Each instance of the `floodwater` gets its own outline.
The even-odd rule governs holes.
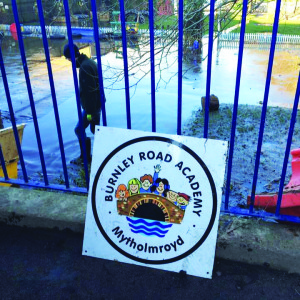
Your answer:
[[[24,38],[26,53],[42,142],[49,177],[56,176],[62,170],[50,89],[42,42],[40,38]],[[3,40],[2,49],[13,104],[17,123],[27,123],[24,133],[22,147],[28,173],[33,176],[41,171],[30,105],[17,41],[7,35]],[[78,118],[76,106],[71,64],[62,56],[63,46],[68,41],[54,40],[49,40],[49,45],[55,85],[67,162],[79,155],[79,147],[74,131]],[[147,131],[151,131],[151,100],[149,48],[144,37],[141,41],[128,43],[131,121],[132,129]],[[102,62],[106,100],[107,125],[112,127],[127,128],[125,92],[124,88],[122,50],[121,41],[109,42],[101,42]],[[157,132],[176,134],[177,122],[178,78],[177,48],[173,45],[169,50],[168,55],[160,60],[160,56],[156,54],[156,63],[160,63],[160,69],[156,75],[156,124]],[[300,59],[300,48],[278,47],[275,56],[272,79],[268,104],[274,106],[292,107],[295,95]],[[245,46],[239,100],[240,104],[260,105],[264,97],[265,84],[269,52],[268,48]],[[238,48],[215,42],[214,48],[211,85],[211,93],[219,97],[220,103],[233,103],[235,90]],[[182,95],[182,115],[183,125],[191,117],[192,111],[201,108],[201,97],[205,95],[206,83],[207,59],[203,59],[202,63],[192,60],[184,63],[184,68]],[[0,108],[4,117],[9,114],[2,79],[0,85]],[[76,42],[87,55],[95,55],[95,49],[86,41]],[[156,50],[166,46],[162,41],[157,41]],[[207,41],[204,41],[203,58],[205,58],[207,49]],[[4,126],[10,126],[9,121],[4,118]],[[93,136],[87,129],[88,135]]]

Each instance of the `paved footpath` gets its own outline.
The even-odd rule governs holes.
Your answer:
[[[0,299],[89,299],[244,299],[273,299],[300,299],[300,275],[273,270],[266,264],[262,266],[249,265],[220,259],[216,259],[212,280],[193,277],[180,274],[126,264],[87,257],[81,255],[83,235],[67,229],[62,231],[50,229],[34,229],[7,225],[0,222]]]

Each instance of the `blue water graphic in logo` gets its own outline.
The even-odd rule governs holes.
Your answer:
[[[169,230],[169,229],[174,224],[168,224],[156,221],[150,222],[143,219],[137,218],[133,219],[128,217],[126,217],[132,232],[134,233],[138,233],[150,236],[154,235],[159,237],[162,238],[166,235]]]

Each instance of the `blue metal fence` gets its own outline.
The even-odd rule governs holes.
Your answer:
[[[18,134],[2,52],[0,46],[0,67],[12,125],[18,151],[23,179],[12,179],[8,177],[1,146],[0,144],[0,160],[4,175],[0,178],[0,182],[16,184],[26,187],[35,187],[83,193],[87,193],[89,182],[88,166],[85,143],[83,143],[85,177],[87,185],[87,189],[70,186],[62,134],[51,65],[42,2],[37,0],[37,4],[41,31],[47,66],[59,145],[65,182],[65,185],[55,185],[49,183],[37,117],[27,63],[17,5],[16,0],[12,0],[13,12],[17,30],[18,41],[31,109],[44,182],[36,182],[28,178],[20,141]],[[230,206],[230,188],[238,107],[245,35],[247,8],[248,0],[243,0],[243,4],[240,35],[233,111],[225,193],[225,204],[222,212],[251,216],[267,217],[275,219],[300,223],[300,218],[280,214],[280,208],[283,192],[286,172],[299,101],[300,91],[300,74],[298,82],[291,119],[278,194],[278,202],[275,214],[254,210],[254,204],[263,137],[272,71],[277,35],[281,1],[277,0],[271,43],[260,125],[251,194],[251,204],[249,209]],[[179,0],[178,11],[178,87],[177,134],[182,135],[182,71],[184,19],[183,21],[184,0]],[[212,0],[210,7],[209,28],[208,61],[206,87],[205,115],[203,127],[203,137],[208,139],[209,113],[209,105],[214,34],[214,20],[215,2]],[[152,131],[156,132],[155,74],[154,51],[155,32],[154,27],[154,13],[153,0],[149,0],[149,20],[150,60],[151,80],[150,87],[151,91]],[[126,106],[127,128],[131,129],[130,95],[127,52],[127,44],[124,0],[119,0],[122,32],[122,41]],[[84,140],[84,130],[82,124],[82,120],[79,91],[74,49],[70,48],[78,117],[81,129],[81,139]],[[95,42],[96,49],[101,97],[103,126],[107,126],[106,111],[104,97],[101,58],[101,50],[98,42]],[[71,23],[68,0],[63,0],[69,46],[73,44]],[[99,42],[99,36],[96,0],[91,0],[93,19],[94,40]]]

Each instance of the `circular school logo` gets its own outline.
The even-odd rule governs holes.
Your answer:
[[[149,136],[133,139],[124,143],[113,150],[108,156],[104,158],[97,172],[93,183],[91,197],[93,214],[97,225],[102,235],[111,246],[121,254],[135,261],[148,264],[166,264],[180,260],[191,254],[205,242],[214,224],[217,211],[217,194],[213,179],[206,165],[196,153],[184,144],[168,138],[156,136]]]

